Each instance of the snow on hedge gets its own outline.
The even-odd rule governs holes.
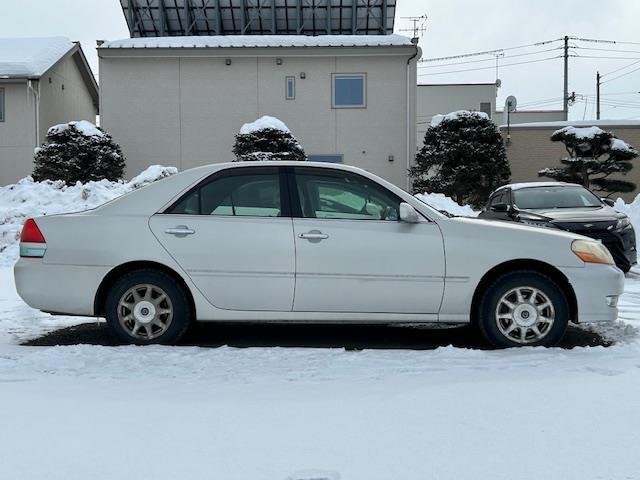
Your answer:
[[[94,208],[126,193],[178,172],[176,168],[153,165],[128,182],[113,182],[106,180],[94,181],[66,186],[62,181],[50,181],[36,182],[29,176],[14,184],[0,187],[0,265],[12,264],[18,257],[18,242],[21,229],[25,220],[31,217],[81,211]]]
[[[485,112],[474,111],[460,110],[445,114],[438,114],[433,116],[431,122],[431,127],[435,127],[444,121],[451,121],[456,120],[464,116],[475,116],[484,119],[489,119],[489,116]]]
[[[47,134],[48,136],[57,134],[72,128],[74,129],[86,137],[103,137],[106,135],[92,123],[88,121],[84,120],[78,121],[72,121],[67,123],[59,124],[53,126],[49,128]]]
[[[243,124],[240,130],[240,134],[247,134],[252,133],[256,131],[269,128],[282,131],[287,133],[291,133],[289,129],[286,124],[277,118],[270,116],[265,115],[258,119],[253,122]]]
[[[570,135],[574,135],[578,139],[592,139],[601,134],[605,133],[603,130],[596,126],[584,127],[580,127],[568,126],[555,131],[552,136],[563,134]]]

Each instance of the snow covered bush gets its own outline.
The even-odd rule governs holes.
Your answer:
[[[82,120],[52,126],[47,133],[46,143],[35,149],[35,165],[32,177],[37,182],[47,180],[62,181],[69,185],[79,182],[98,181],[104,179],[112,181],[121,179],[124,173],[125,161],[120,146],[113,141],[110,135],[90,122]]]
[[[614,174],[625,175],[633,168],[631,161],[639,155],[637,150],[610,132],[604,131],[598,127],[578,127],[568,126],[554,132],[551,137],[552,142],[562,142],[570,156],[560,160],[562,166],[542,169],[538,172],[539,176],[543,176],[566,182],[577,183],[594,190],[611,193],[632,192],[636,187],[635,183],[609,177]]]
[[[237,161],[278,160],[284,160],[305,161],[307,157],[302,147],[284,123],[275,117],[265,116],[251,123],[245,124],[241,127],[240,133],[236,135],[233,151]]]
[[[416,165],[409,171],[414,180],[413,192],[438,192],[452,198],[459,204],[468,204],[477,207],[485,203],[489,195],[495,188],[508,182],[511,174],[502,137],[494,123],[482,112],[459,111],[444,115],[437,115],[433,117],[430,127],[425,134],[424,143],[416,158]]]
[[[72,185],[66,185],[62,180],[37,182],[31,177],[27,177],[12,185],[0,187],[0,265],[12,264],[17,259],[18,253],[17,244],[22,226],[27,218],[38,216],[81,211],[94,208],[119,196],[176,173],[177,168],[155,165],[150,167],[128,182],[103,180],[84,183],[78,182]]]

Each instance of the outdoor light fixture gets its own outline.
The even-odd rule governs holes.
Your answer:
[[[307,78],[306,77],[306,73],[305,72],[301,72],[300,74],[300,78],[303,79]]]
[[[276,58],[276,64],[278,65],[282,65],[283,61],[282,58]]]
[[[394,155],[389,155],[388,157],[388,161],[391,162],[395,161],[394,160]]]
[[[230,58],[226,58],[225,60],[225,64],[228,66],[231,65],[232,62]]]

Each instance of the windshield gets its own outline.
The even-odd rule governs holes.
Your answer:
[[[601,207],[601,202],[599,198],[585,188],[579,186],[573,187],[552,187],[541,187],[525,188],[513,191],[514,199],[514,205],[520,209],[542,209]]]

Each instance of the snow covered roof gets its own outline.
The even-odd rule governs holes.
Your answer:
[[[0,78],[25,78],[40,77],[76,45],[66,37],[43,37],[41,38],[0,38]]]
[[[410,39],[401,35],[394,34],[390,35],[321,35],[317,36],[295,35],[240,35],[206,36],[158,37],[132,38],[105,42],[98,49],[107,49],[130,48],[136,49],[151,48],[236,48],[259,47],[275,48],[283,47],[356,47],[397,46],[412,46]]]
[[[603,127],[617,126],[626,127],[635,127],[640,126],[640,120],[612,120],[591,120],[569,121],[537,122],[512,124],[511,123],[510,129],[525,128],[549,128],[560,129],[567,126],[580,127],[590,127],[594,126]],[[508,125],[501,125],[499,129],[506,129]]]

